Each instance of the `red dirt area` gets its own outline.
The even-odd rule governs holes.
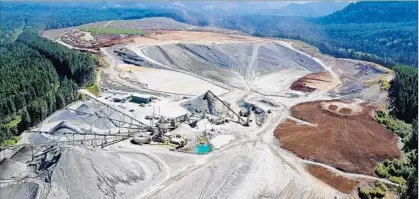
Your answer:
[[[333,173],[329,170],[323,167],[314,165],[308,165],[307,168],[308,172],[315,177],[320,180],[339,191],[343,193],[349,194],[350,193],[358,186],[360,182],[356,180],[349,179],[347,178]]]
[[[339,113],[346,114],[351,114],[352,110],[348,108],[343,108],[339,110]]]
[[[372,108],[361,103],[362,110],[358,115],[344,116],[340,115],[321,108],[322,101],[316,101],[296,105],[292,109],[292,116],[316,125],[317,126],[310,126],[302,124],[289,120],[281,124],[276,128],[274,133],[276,138],[280,141],[282,147],[295,153],[299,156],[306,159],[310,159],[330,165],[336,168],[350,172],[374,175],[375,167],[377,163],[387,159],[399,158],[401,153],[397,146],[398,138],[370,117]],[[327,102],[337,102],[335,101],[324,101]]]
[[[295,82],[292,83],[290,87],[290,89],[298,91],[307,92],[312,92],[316,90],[315,88],[308,87],[305,82],[302,81],[301,78],[299,79]]]
[[[329,86],[332,82],[332,78],[329,73],[325,72],[321,73],[317,73],[309,74],[299,79],[291,84],[290,89],[298,91],[307,92],[312,92],[318,89],[322,90]]]
[[[327,107],[331,110],[336,111],[338,107],[335,105],[329,105],[329,107]]]

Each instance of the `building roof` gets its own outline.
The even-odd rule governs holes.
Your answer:
[[[142,94],[133,94],[131,95],[135,97],[146,98],[153,98],[151,96]]]

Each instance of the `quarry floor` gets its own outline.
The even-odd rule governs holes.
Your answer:
[[[338,95],[330,95],[330,91],[343,84],[340,73],[335,72],[331,64],[318,57],[313,57],[296,49],[287,41],[257,38],[245,36],[231,36],[204,32],[168,31],[150,38],[139,37],[127,44],[121,44],[149,62],[159,66],[158,68],[125,64],[111,53],[109,48],[100,49],[109,65],[102,69],[101,85],[116,85],[121,87],[108,87],[98,99],[116,107],[119,105],[105,98],[115,92],[128,93],[142,93],[158,97],[158,101],[146,107],[140,107],[136,104],[126,103],[122,111],[145,123],[144,116],[158,111],[160,115],[173,116],[180,115],[186,112],[181,103],[211,90],[222,99],[230,103],[233,110],[240,110],[236,102],[240,100],[256,104],[264,110],[271,110],[261,127],[253,121],[248,128],[232,122],[221,125],[214,125],[205,120],[200,121],[196,129],[183,124],[172,132],[184,135],[190,139],[208,129],[213,129],[223,135],[235,136],[232,142],[228,139],[220,141],[219,149],[205,155],[170,151],[167,146],[155,145],[133,145],[127,140],[112,145],[103,149],[79,147],[75,147],[64,153],[61,158],[63,163],[58,163],[62,173],[54,170],[57,174],[50,184],[44,187],[46,198],[200,198],[358,198],[355,189],[358,181],[371,181],[378,180],[391,185],[389,181],[366,175],[343,172],[329,165],[307,159],[302,159],[294,153],[284,149],[274,135],[274,131],[279,124],[291,119],[291,107],[300,103],[342,98]],[[148,46],[162,45],[168,51],[178,47],[172,45],[182,43],[202,45],[222,45],[244,43],[251,43],[251,51],[244,61],[236,60],[245,63],[243,67],[229,66],[229,75],[216,70],[212,75],[205,74],[205,70],[198,70],[199,64],[183,68],[167,64],[163,58],[149,56],[152,49],[147,51]],[[263,62],[274,58],[258,58],[258,52],[268,49],[278,50],[270,45],[278,45],[290,52],[302,55],[314,63],[319,71],[327,73],[328,84],[320,83],[314,92],[306,93],[289,89],[294,82],[313,72],[306,68],[298,69],[286,66],[277,71],[261,75]],[[19,193],[24,196],[29,188],[19,187],[8,188],[10,181],[0,181],[0,194],[8,196]],[[330,177],[330,173],[349,180],[351,184],[336,186],[336,178]],[[173,52],[173,58],[190,63],[183,52]],[[309,165],[323,168],[315,170],[307,170]],[[76,157],[90,160],[79,164]],[[138,83],[146,83],[148,88],[139,88]],[[221,81],[214,80],[213,75],[225,78]],[[108,168],[113,168],[121,173],[111,173]],[[48,120],[40,128],[49,128]],[[81,172],[92,168],[92,172]],[[90,95],[85,89],[80,91]],[[137,176],[131,180],[130,175]],[[142,171],[134,170],[142,167]],[[103,162],[101,158],[109,160]],[[322,179],[322,175],[329,177]]]

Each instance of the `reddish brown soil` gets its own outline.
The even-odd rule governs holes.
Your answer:
[[[350,193],[357,187],[360,182],[356,180],[349,179],[339,175],[337,175],[333,173],[329,170],[321,166],[309,165],[307,168],[308,172],[315,177],[324,182],[330,186],[343,193],[349,194]]]
[[[347,108],[343,108],[339,110],[339,113],[345,114],[349,114],[353,111],[351,109]]]
[[[315,88],[308,87],[305,82],[302,81],[301,78],[299,79],[295,82],[294,81],[290,87],[290,89],[298,91],[307,92],[312,92],[316,90]]]
[[[292,116],[317,125],[318,126],[298,125],[293,121],[289,120],[277,127],[275,131],[275,135],[281,143],[282,147],[295,153],[299,156],[306,159],[312,159],[332,166],[336,168],[351,172],[374,175],[375,167],[377,163],[386,159],[399,158],[401,154],[397,146],[397,137],[392,133],[387,130],[369,116],[372,107],[363,107],[363,112],[355,116],[340,116],[329,111],[321,109],[320,104],[323,101],[316,101],[296,105],[292,109]]]
[[[329,73],[325,72],[323,73],[317,73],[309,74],[303,77],[292,83],[290,87],[290,89],[298,91],[307,92],[312,92],[318,89],[322,89],[326,84],[330,84],[332,80],[332,79]]]
[[[329,105],[328,109],[329,107],[329,109],[334,111],[337,110],[338,107],[335,105]]]

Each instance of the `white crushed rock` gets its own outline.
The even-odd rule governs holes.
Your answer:
[[[234,140],[234,136],[232,135],[218,135],[216,136],[210,140],[210,142],[213,146],[215,149],[219,149],[223,146],[229,143],[233,140]]]
[[[1,162],[0,160],[0,179],[7,179],[16,178],[20,176],[23,176],[28,172],[27,165],[23,163],[16,161],[13,160],[8,158],[4,158]]]
[[[58,198],[84,198],[88,199],[107,198],[121,198],[125,191],[120,187],[116,188],[117,185],[123,184],[127,187],[144,180],[146,175],[144,170],[140,163],[132,159],[127,158],[117,154],[98,149],[90,149],[74,147],[63,151],[60,159],[51,177],[51,191],[47,198],[53,199]]]

